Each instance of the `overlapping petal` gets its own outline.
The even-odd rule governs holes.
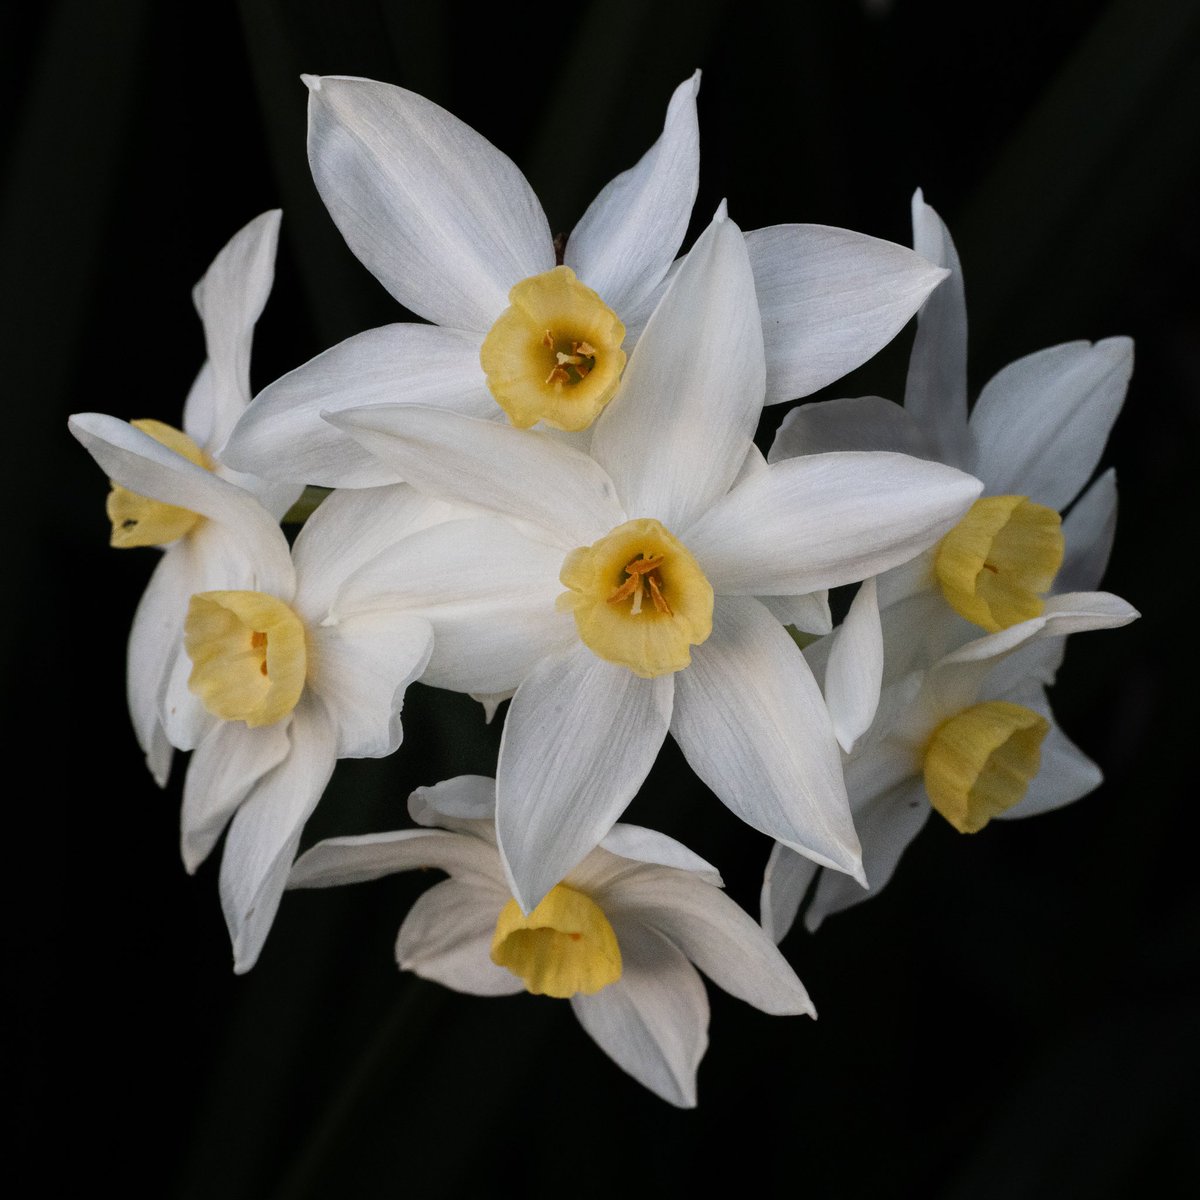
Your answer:
[[[807,665],[789,636],[757,601],[748,597],[719,597],[714,607],[712,636],[693,650],[691,667],[675,676],[675,709],[670,728],[694,771],[741,820],[771,837],[786,842],[824,864],[855,873],[859,870],[858,848],[845,793],[838,750],[827,709]]]
[[[610,181],[589,206],[571,234],[564,251],[564,261],[619,314],[635,306],[651,294],[667,272],[687,230],[698,186],[699,142],[696,102],[701,75],[699,71],[676,88],[668,107],[662,135],[634,166]]]
[[[644,680],[624,668],[599,659],[580,643],[540,662],[519,687],[507,715],[500,753],[497,783],[497,832],[515,898],[528,913],[607,833],[638,790],[656,756],[670,725],[674,675]]]
[[[480,335],[431,325],[397,323],[360,333],[327,350],[269,385],[255,398],[238,423],[222,453],[223,461],[266,478],[297,479],[311,484],[334,487],[372,487],[397,482],[400,477],[341,430],[323,419],[321,413],[387,403],[428,404],[479,417],[489,417],[498,412],[479,363]]]
[[[305,76],[309,90],[309,161],[318,191],[351,250],[400,304],[430,321],[454,328],[485,331],[506,306],[508,291],[517,281],[555,266],[551,232],[537,197],[515,164],[478,133],[435,103],[405,89],[361,78]]]
[[[1026,495],[1035,502],[1062,511],[1083,487],[1094,470],[1125,397],[1133,365],[1133,342],[1127,337],[1112,337],[1096,343],[1076,342],[1053,347],[1023,357],[1003,368],[984,387],[969,419],[975,449],[967,468],[985,480],[989,493]]]
[[[947,466],[893,454],[849,452],[797,458],[772,464],[768,472],[747,479],[715,503],[692,527],[681,534],[717,592],[742,595],[800,594],[864,579],[906,561],[941,537],[962,515],[982,490],[979,481]]]
[[[734,483],[746,458],[761,411],[764,375],[761,332],[744,239],[722,208],[687,257],[650,320],[627,367],[620,391],[595,424],[591,452],[613,481],[626,512],[635,517],[650,515],[678,534]]]
[[[761,312],[767,369],[766,404],[773,404],[807,396],[863,363],[890,342],[947,273],[907,248],[844,229],[806,224],[773,226],[749,232],[745,239]]]

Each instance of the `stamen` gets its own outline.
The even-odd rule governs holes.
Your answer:
[[[631,596],[636,589],[640,592],[641,584],[640,576],[631,574],[607,599],[607,603],[611,604],[616,603]]]
[[[595,357],[597,353],[596,349],[588,342],[586,340],[573,343],[573,353],[587,357]]]
[[[665,615],[672,616],[673,614],[671,609],[667,603],[660,590],[655,576],[652,574],[647,577],[647,581],[656,610]]]
[[[640,575],[656,570],[664,563],[664,556],[648,558],[644,556],[630,563],[624,568],[627,573]]]
[[[551,330],[546,329],[542,340],[542,345],[548,347],[553,347],[555,341]]]
[[[562,366],[555,366],[546,378],[545,383],[547,384],[566,383],[570,381],[570,375],[566,368]]]

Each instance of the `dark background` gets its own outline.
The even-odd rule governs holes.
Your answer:
[[[9,837],[5,860],[14,1152],[39,1172],[33,1194],[109,1183],[120,1194],[195,1198],[658,1193],[721,1180],[821,1197],[1130,1196],[1195,1187],[1197,889],[1189,822],[1196,799],[1193,672],[1200,241],[1197,230],[1200,9],[1161,0],[856,5],[847,0],[666,6],[616,0],[564,9],[508,4],[474,16],[461,3],[61,1],[0,14],[7,119],[0,128],[0,357],[8,420],[5,659]],[[358,888],[287,896],[258,967],[234,978],[211,862],[190,880],[176,854],[181,762],[164,795],[145,772],[125,714],[122,674],[127,629],[154,555],[108,551],[102,475],[64,429],[68,412],[91,409],[175,421],[204,350],[189,291],[228,236],[265,208],[285,209],[277,281],[255,343],[255,388],[345,336],[403,315],[342,244],[308,178],[302,72],[367,75],[422,91],[481,131],[523,166],[557,230],[568,230],[596,191],[656,138],[671,88],[700,65],[701,184],[691,238],[725,195],[744,229],[793,219],[839,225],[907,243],[909,195],[918,184],[951,225],[966,269],[973,391],[1010,359],[1060,341],[1128,333],[1138,339],[1134,382],[1105,459],[1119,470],[1122,515],[1108,584],[1146,614],[1131,628],[1074,639],[1055,703],[1062,724],[1106,771],[1104,788],[1068,810],[963,838],[932,822],[880,898],[784,944],[822,1014],[818,1022],[767,1017],[710,988],[714,1011],[697,1112],[677,1112],[631,1082],[586,1038],[563,1003],[465,998],[396,971],[391,948],[401,917],[429,880],[409,875]],[[308,837],[395,827],[410,789],[466,770],[491,774],[498,737],[468,700],[416,686],[405,709],[406,746],[389,762],[344,763]],[[755,912],[767,842],[738,826],[668,749],[633,812],[715,860],[738,901]],[[900,394],[911,331],[830,394]]]

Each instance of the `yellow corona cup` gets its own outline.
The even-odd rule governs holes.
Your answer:
[[[601,909],[587,895],[559,883],[527,917],[513,899],[506,904],[498,918],[491,949],[491,960],[523,979],[528,992],[566,999],[579,993],[590,995],[621,978],[622,961],[615,933]]]
[[[622,323],[596,292],[580,282],[570,268],[561,266],[519,282],[509,293],[510,307],[497,319],[483,342],[480,358],[490,391],[515,427],[528,428],[540,421],[555,428],[574,432],[589,427],[615,393],[626,359],[621,344],[626,333]]]

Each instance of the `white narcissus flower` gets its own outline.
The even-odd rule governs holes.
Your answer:
[[[674,839],[648,829],[620,824],[525,918],[511,897],[495,841],[493,780],[465,775],[413,793],[408,804],[412,818],[425,828],[322,841],[300,857],[293,868],[288,887],[325,887],[372,880],[397,871],[434,867],[452,876],[421,895],[404,921],[395,948],[400,967],[461,992],[488,997],[529,992],[568,999],[583,1028],[622,1069],[667,1102],[686,1108],[696,1105],[696,1071],[707,1046],[708,1000],[696,966],[728,993],[772,1015],[816,1015],[802,983],[758,925],[722,892],[717,871]]]
[[[181,626],[186,650],[165,703],[193,702],[200,716],[188,729],[195,737],[183,793],[181,848],[189,872],[205,859],[229,823],[220,875],[220,894],[239,974],[253,966],[269,930],[306,820],[319,800],[338,758],[388,756],[402,742],[400,715],[406,687],[426,668],[433,632],[388,557],[395,545],[456,513],[450,506],[424,498],[405,485],[335,493],[318,508],[297,537],[292,552],[275,519],[249,493],[192,463],[125,422],[95,413],[72,416],[69,427],[112,479],[140,495],[187,510],[219,528],[225,557],[207,573],[205,590],[190,597]]]
[[[675,89],[661,136],[635,166],[613,179],[593,201],[565,243],[560,266],[542,206],[517,166],[475,131],[432,102],[401,88],[360,78],[305,76],[309,89],[309,158],[317,188],[351,249],[397,301],[433,324],[398,323],[356,335],[275,382],[258,396],[229,443],[227,454],[246,469],[293,474],[328,486],[363,486],[397,482],[397,475],[320,417],[320,413],[384,402],[408,402],[531,426],[583,432],[615,395],[625,362],[665,286],[689,221],[698,181],[697,74]],[[848,231],[815,225],[780,225],[745,235],[765,331],[767,403],[805,396],[862,363],[893,338],[946,273],[904,247]]]
[[[389,467],[431,495],[468,501],[520,520],[520,530],[497,519],[457,523],[453,539],[433,531],[411,550],[408,587],[441,592],[474,617],[449,631],[432,608],[436,642],[426,681],[472,693],[495,694],[516,688],[499,753],[497,814],[499,841],[517,898],[528,911],[604,837],[642,784],[669,729],[699,776],[741,820],[826,865],[857,873],[858,843],[847,810],[837,747],[819,690],[788,634],[758,597],[791,597],[863,578],[907,559],[943,534],[975,500],[979,482],[950,468],[898,455],[845,454],[806,458],[743,472],[762,405],[765,371],[759,315],[744,237],[721,210],[678,271],[631,358],[621,392],[596,423],[590,458],[553,437],[439,409],[410,405],[375,406],[329,417]]]
[[[185,402],[182,431],[152,418],[133,422],[139,429],[184,457],[249,491],[278,519],[303,488],[303,481],[278,483],[231,471],[218,453],[250,401],[249,367],[253,330],[271,289],[281,213],[274,209],[252,220],[223,247],[193,291],[193,300],[204,327],[207,356]],[[172,741],[159,714],[180,648],[183,617],[190,596],[221,577],[231,552],[221,527],[189,511],[150,500],[114,483],[107,505],[114,547],[155,546],[164,550],[135,614],[128,647],[127,692],[133,728],[155,781],[165,786],[172,759]]]
[[[811,931],[827,916],[875,895],[889,880],[901,856],[935,809],[963,833],[977,832],[992,818],[1021,818],[1052,810],[1085,796],[1101,782],[1101,772],[1056,726],[1045,691],[1061,656],[1062,642],[1072,632],[1125,626],[1139,615],[1124,601],[1108,593],[1083,592],[1049,598],[1041,615],[965,644],[928,668],[904,672],[885,685],[874,724],[845,760],[845,779],[861,844],[869,894],[850,884],[846,877],[823,871],[804,920]],[[768,863],[762,891],[762,922],[777,942],[789,929],[818,868],[778,843]],[[920,630],[897,621],[889,627],[887,651],[920,635]]]
[[[1133,345],[1127,337],[1063,344],[1023,357],[1003,369],[986,384],[967,418],[967,323],[962,273],[949,231],[918,189],[913,199],[914,245],[918,252],[952,272],[922,307],[910,360],[904,408],[878,397],[835,400],[800,406],[786,416],[769,454],[770,462],[836,450],[893,450],[958,467],[982,480],[985,495],[939,545],[878,580],[878,591],[863,589],[839,638],[854,641],[829,668],[828,697],[841,744],[848,750],[871,722],[883,668],[876,610],[905,602],[905,620],[915,636],[901,652],[927,664],[983,631],[994,632],[1038,615],[1047,595],[1074,587],[1071,563],[1082,552],[1064,541],[1058,513],[1073,501],[1094,471],[1125,396],[1132,369]],[[1111,524],[1115,519],[1115,489],[1111,475],[1097,482],[1088,504],[1098,506],[1093,519]]]

